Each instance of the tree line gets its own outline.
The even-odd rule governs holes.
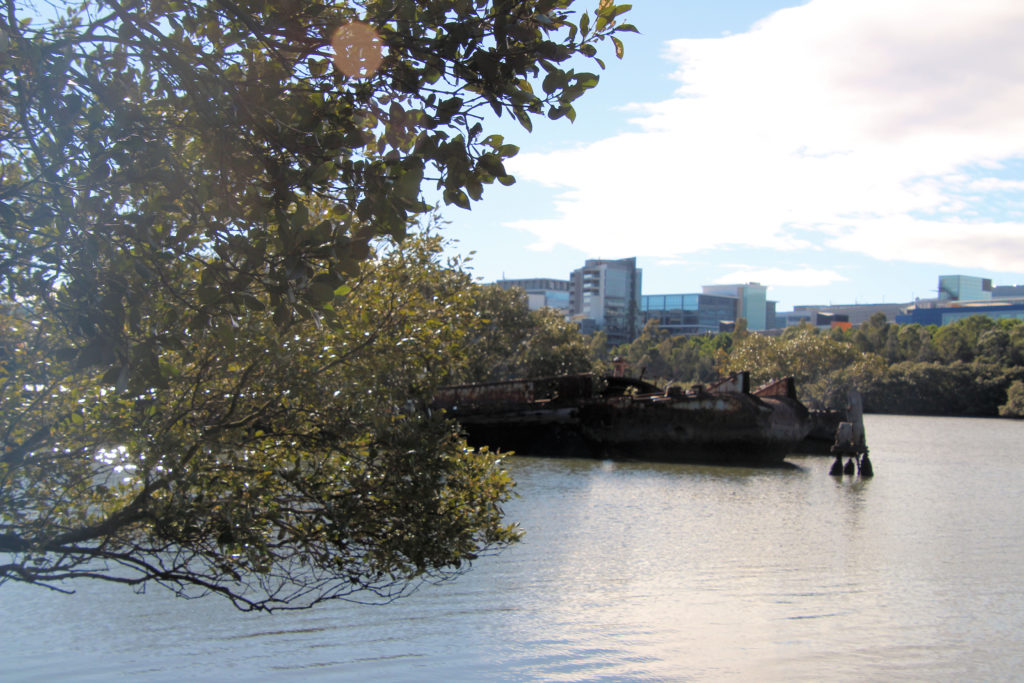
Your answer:
[[[748,332],[742,322],[736,331],[703,336],[672,336],[651,321],[633,342],[610,350],[601,361],[617,355],[627,359],[635,372],[642,372],[645,378],[665,383],[690,384],[707,383],[734,371],[749,370],[754,384],[785,376],[794,376],[800,396],[812,408],[843,408],[849,388],[860,390],[867,411],[881,413],[1024,417],[1024,321],[1013,319],[996,320],[984,315],[973,315],[944,326],[892,323],[878,312],[867,321],[848,330],[837,328],[822,330],[807,324],[791,327],[776,336]]]
[[[812,408],[844,408],[850,388],[860,391],[868,412],[901,414],[1024,417],[1024,321],[973,315],[944,326],[892,323],[881,312],[851,329],[820,329],[805,323],[774,335],[749,332],[742,318],[733,332],[692,336],[674,336],[651,320],[633,342],[610,348],[602,332],[584,338],[575,325],[551,309],[530,311],[522,291],[479,286],[474,298],[480,317],[469,357],[445,377],[452,382],[486,381],[582,372],[607,373],[616,358],[626,359],[631,372],[659,385],[687,386],[714,382],[733,372],[748,371],[755,385],[786,376],[794,377],[801,399]]]

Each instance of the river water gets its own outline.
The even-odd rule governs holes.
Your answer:
[[[220,598],[182,601],[155,587],[142,597],[123,587],[84,584],[73,597],[9,584],[0,588],[0,679],[6,680],[310,680],[474,681],[479,680],[840,680],[1021,680],[1024,672],[1024,421],[865,416],[875,478],[829,477],[830,457],[791,456],[795,468],[766,470],[517,457],[508,460],[520,493],[506,511],[526,529],[524,542],[498,556],[480,560],[469,574],[384,607],[333,603],[302,612],[257,615],[238,613]]]

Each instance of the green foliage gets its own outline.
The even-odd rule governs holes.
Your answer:
[[[494,286],[477,286],[474,290],[474,305],[478,315],[471,329],[469,347],[461,363],[451,369],[448,380],[452,384],[542,377],[590,372],[596,370],[590,343],[584,338],[575,324],[565,320],[562,315],[551,309],[530,310],[523,292],[518,289],[507,290]]]
[[[873,353],[863,354],[847,366],[833,369],[826,374],[809,379],[806,383],[798,388],[801,397],[814,408],[845,409],[849,403],[848,395],[851,389],[859,391],[862,395],[880,382],[886,377],[888,366],[882,357]]]
[[[865,409],[874,412],[914,414],[996,416],[1001,403],[1005,400],[1007,388],[1013,379],[1024,374],[1024,368],[1008,369],[988,364],[956,361],[952,363],[921,363],[901,362],[890,366],[885,376],[877,381],[864,392]]]
[[[1017,418],[1024,418],[1024,380],[1014,380],[1007,390],[1006,395],[1006,402],[999,407],[999,416]]]
[[[515,540],[517,531],[501,522],[501,503],[509,496],[511,483],[490,454],[469,451],[449,424],[425,409],[440,379],[436,368],[466,345],[464,330],[473,315],[467,276],[436,261],[437,240],[412,240],[366,263],[350,281],[351,288],[317,319],[297,319],[281,327],[267,314],[239,309],[230,324],[190,338],[152,361],[164,379],[160,387],[107,388],[97,375],[78,370],[64,330],[22,308],[4,318],[4,381],[0,391],[5,449],[0,490],[1,549],[14,555],[4,569],[7,577],[44,583],[97,571],[97,560],[106,563],[103,577],[133,583],[149,578],[185,593],[211,591],[225,595],[244,609],[273,609],[369,590],[386,599],[402,593],[409,577],[444,577],[482,553]]]
[[[947,415],[981,415],[1012,414],[1013,407],[1001,412],[1000,406],[1013,405],[1006,394],[1014,381],[1024,377],[1024,324],[1016,320],[995,321],[985,316],[973,315],[943,327],[887,323],[884,314],[878,314],[847,333],[837,328],[824,332],[808,325],[790,327],[777,337],[743,331],[706,337],[671,338],[651,323],[633,343],[615,350],[637,367],[645,368],[647,378],[665,381],[710,381],[728,372],[750,371],[754,385],[785,376],[794,376],[801,398],[811,407],[843,408],[849,389],[856,388],[862,393],[866,410],[876,412]]]
[[[647,323],[639,336],[623,348],[620,353],[629,363],[630,367],[641,369],[646,377],[663,377],[670,376],[672,372],[669,349],[664,344],[669,338],[669,334],[659,328],[656,321],[652,320]]]
[[[932,343],[932,332],[918,324],[902,325],[897,334],[897,340],[899,347],[899,359],[907,361],[921,361],[926,362],[938,360],[938,355]]]
[[[974,355],[970,342],[961,325],[947,325],[940,328],[934,335],[932,341],[940,359],[948,363],[959,361],[967,362],[973,359]]]
[[[80,326],[99,351],[81,359],[124,368],[136,383],[159,384],[150,364],[126,362],[148,344],[159,355],[165,335],[177,336],[229,315],[239,306],[271,310],[281,324],[294,316],[315,316],[350,276],[374,237],[403,238],[411,220],[426,210],[419,189],[429,177],[449,203],[468,208],[489,182],[512,182],[503,165],[517,150],[497,135],[484,135],[481,106],[514,117],[528,129],[535,114],[573,116],[572,102],[597,83],[597,76],[560,67],[578,55],[596,58],[597,44],[631,28],[616,19],[628,7],[602,1],[593,22],[573,24],[569,0],[303,2],[237,3],[188,1],[133,4],[94,0],[45,25],[13,19],[32,10],[15,4],[1,27],[10,44],[0,59],[0,117],[2,121],[0,233],[7,260],[0,284],[9,298],[41,297],[53,314]],[[333,29],[357,19],[375,28],[387,51],[381,68],[366,78],[349,78],[331,66]],[[181,319],[160,325],[142,340],[128,338],[123,330],[138,323],[155,281],[181,302]],[[531,84],[543,78],[542,95]]]
[[[566,321],[563,316],[556,311],[546,308],[531,312],[531,327],[525,347],[521,349],[519,363],[521,369],[517,374],[527,377],[540,377],[590,372],[593,368],[591,350],[576,324]]]
[[[611,371],[611,367],[607,335],[604,331],[599,330],[588,337],[588,353],[591,366],[591,371],[597,374],[606,374]]]
[[[720,375],[718,368],[732,346],[734,338],[733,334],[725,333],[713,336],[671,337],[653,321],[649,321],[639,336],[631,343],[615,349],[609,356],[620,356],[626,359],[635,373],[643,373],[644,378],[656,382],[687,384],[704,383],[718,379]]]
[[[510,484],[489,455],[468,452],[446,424],[427,414],[424,402],[466,344],[465,326],[472,324],[468,278],[437,261],[436,244],[402,241],[428,209],[420,189],[431,182],[449,203],[468,208],[488,183],[513,183],[504,166],[517,147],[486,131],[482,110],[513,117],[528,130],[535,115],[574,118],[573,102],[598,82],[595,74],[574,71],[605,40],[620,55],[623,6],[602,0],[595,13],[572,14],[569,0],[394,0],[223,2],[219,0],[87,1],[38,17],[31,3],[14,0],[0,19],[0,302],[0,552],[10,553],[0,578],[48,584],[80,576],[135,583],[156,580],[180,592],[219,592],[247,610],[303,605],[369,588],[385,598],[400,593],[411,579],[457,571],[478,553],[508,543],[517,535],[499,519]],[[380,67],[355,77],[333,67],[335,30],[356,20],[372,28],[383,47]]]
[[[752,381],[757,384],[787,376],[793,376],[804,400],[815,407],[839,407],[835,402],[844,405],[846,394],[856,376],[848,371],[854,363],[868,364],[868,354],[858,351],[852,344],[837,340],[810,327],[795,328],[780,337],[755,334],[749,334],[733,348],[723,369],[732,372],[746,370],[750,372]]]

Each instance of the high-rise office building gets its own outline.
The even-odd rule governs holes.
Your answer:
[[[581,322],[582,327],[604,331],[611,345],[631,342],[640,331],[640,306],[642,271],[636,267],[636,259],[632,257],[618,260],[591,259],[586,261],[583,267],[572,271],[570,278],[570,315]]]

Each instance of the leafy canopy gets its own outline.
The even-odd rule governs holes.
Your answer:
[[[513,117],[529,130],[536,115],[574,118],[572,103],[599,79],[574,69],[608,40],[621,57],[620,16],[629,7],[602,0],[595,11],[574,13],[571,0],[201,0],[92,0],[59,8],[12,0],[0,18],[0,495],[0,578],[60,587],[63,579],[87,576],[135,584],[154,579],[186,594],[216,591],[247,610],[303,605],[369,588],[385,598],[402,592],[410,579],[456,571],[480,552],[515,540],[499,511],[511,485],[489,455],[468,453],[447,423],[424,407],[449,357],[463,348],[467,279],[438,260],[436,243],[402,240],[426,210],[421,189],[434,185],[447,203],[468,208],[489,182],[512,183],[503,165],[517,148],[485,130],[496,115]]]
[[[1014,416],[1019,413],[1019,389],[1013,388],[1024,374],[1024,322],[975,314],[940,327],[890,323],[882,313],[876,313],[868,320],[848,331],[838,328],[825,331],[806,324],[787,328],[778,336],[755,333],[721,333],[715,336],[671,337],[651,320],[636,340],[614,350],[651,379],[672,382],[715,380],[725,373],[747,370],[758,384],[784,376],[794,376],[802,400],[813,408],[846,408],[849,389],[857,389],[863,396],[865,409],[870,412],[947,415]]]
[[[452,365],[445,379],[448,384],[499,381],[591,372],[599,369],[600,363],[576,324],[566,320],[563,315],[551,308],[530,310],[525,292],[520,288],[504,289],[495,285],[477,286],[473,293],[477,315],[474,325],[467,329],[470,349],[461,362]]]

